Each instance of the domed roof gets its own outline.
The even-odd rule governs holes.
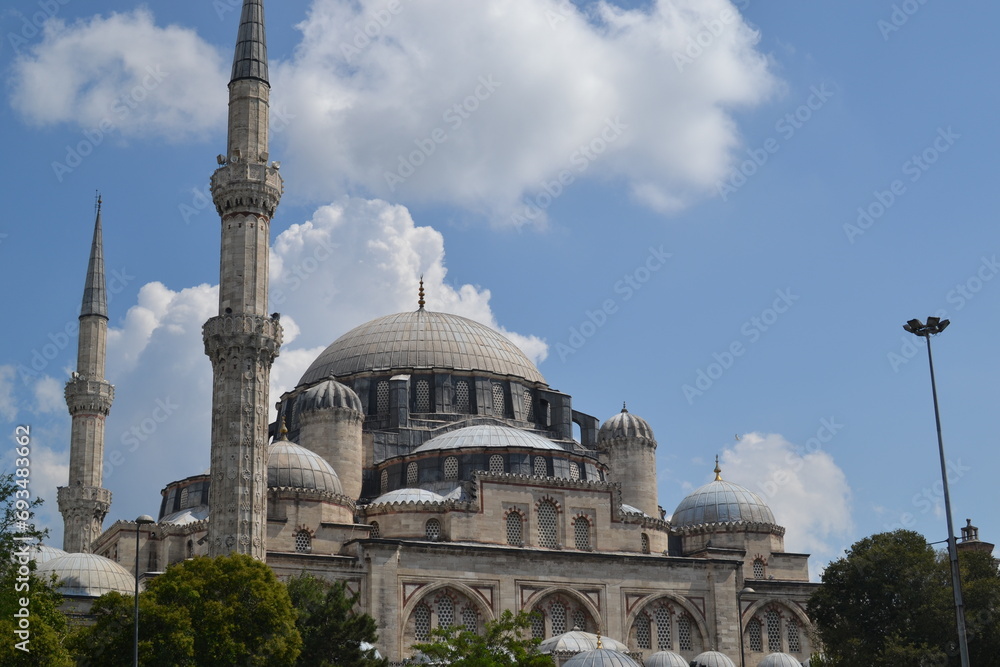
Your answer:
[[[772,653],[765,657],[758,665],[758,667],[802,667],[802,663],[792,656],[785,653]]]
[[[716,651],[708,651],[700,654],[690,663],[690,667],[735,667],[734,663],[728,656]]]
[[[31,557],[38,566],[54,558],[68,554],[67,552],[61,549],[42,544],[34,544],[29,549]]]
[[[313,490],[342,495],[343,488],[335,470],[319,455],[284,438],[282,433],[282,439],[272,442],[269,448],[267,481],[269,487],[287,487]]]
[[[300,380],[300,384],[310,384],[329,377],[342,377],[365,371],[406,372],[418,369],[440,369],[462,371],[475,371],[519,378],[532,382],[545,383],[544,378],[524,353],[505,337],[482,324],[456,315],[420,310],[381,317],[355,328],[334,341],[310,366]]]
[[[477,425],[457,429],[432,438],[414,450],[413,453],[452,449],[501,448],[525,448],[562,451],[564,449],[548,439],[534,433],[509,427],[494,425]]]
[[[56,591],[64,595],[97,597],[112,591],[130,595],[134,594],[135,579],[124,567],[105,557],[90,553],[75,553],[59,556],[39,565],[36,571],[37,576],[47,579],[50,574],[55,574],[58,582]]]
[[[604,648],[600,648],[577,654],[564,663],[562,667],[642,667],[635,660],[621,652]]]
[[[416,488],[404,488],[388,492],[374,499],[371,504],[413,503],[426,502],[441,502],[446,500],[446,498],[436,493],[422,489]]]
[[[183,509],[162,517],[158,522],[164,524],[168,523],[178,525],[184,525],[198,522],[208,518],[209,513],[207,505],[200,505]]]
[[[556,652],[569,653],[576,653],[594,650],[598,648],[598,635],[578,630],[571,631],[551,637],[542,642],[538,648],[539,652],[547,654]],[[616,640],[601,636],[601,643],[604,648],[627,653],[628,649],[626,645]]]
[[[598,434],[598,441],[629,437],[637,437],[655,441],[651,427],[645,420],[629,412],[624,405],[621,412],[608,419],[601,427]]]
[[[332,379],[328,379],[310,388],[301,395],[298,402],[300,412],[313,411],[334,408],[349,408],[363,414],[363,407],[360,399],[352,389]]]
[[[682,500],[671,517],[671,525],[676,528],[722,523],[751,523],[776,524],[772,511],[760,497],[743,487],[721,479],[721,471],[717,464],[715,480],[701,487]]]
[[[646,659],[644,665],[646,667],[689,667],[689,663],[681,656],[676,653],[669,651],[660,651],[653,654]]]

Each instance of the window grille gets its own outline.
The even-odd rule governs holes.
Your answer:
[[[440,522],[436,519],[429,519],[425,525],[425,538],[432,541],[439,540],[441,533],[441,527]]]
[[[474,608],[468,606],[463,609],[462,616],[463,624],[466,630],[478,634],[479,630],[478,623],[478,614]]]
[[[678,643],[680,651],[689,651],[693,650],[691,631],[691,623],[690,618],[685,615],[678,619]]]
[[[797,653],[801,652],[801,645],[799,629],[797,622],[792,620],[787,623],[788,652],[793,653]]]
[[[415,411],[419,413],[427,413],[431,412],[430,399],[430,390],[428,380],[417,380],[416,385],[416,398]]]
[[[190,488],[186,487],[181,490],[180,499],[180,509],[185,509],[188,507],[189,495],[189,489]]]
[[[470,413],[470,399],[469,382],[465,380],[461,380],[456,383],[455,392],[455,403],[456,411],[460,413]]]
[[[510,512],[506,518],[507,543],[510,545],[519,546],[523,543],[522,526],[523,521],[521,515],[517,512]]]
[[[546,419],[545,426],[552,426],[552,408],[551,404],[546,404]]]
[[[154,544],[150,550],[148,556],[147,570],[151,572],[157,571],[158,564],[157,559],[157,555]]]
[[[454,603],[450,597],[443,595],[437,601],[437,605],[438,627],[443,628],[452,627],[455,623],[455,614]]]
[[[636,639],[638,648],[643,649],[651,649],[651,628],[650,619],[644,614],[639,614],[635,622],[636,632]]]
[[[590,550],[590,525],[588,520],[583,517],[578,517],[574,523],[574,527],[575,545],[578,550]]]
[[[762,559],[758,558],[753,561],[753,577],[756,579],[763,579],[765,575],[764,563]]]
[[[767,635],[768,639],[768,650],[771,652],[781,652],[781,639],[780,618],[777,612],[772,610],[765,613]]]
[[[187,558],[194,558],[194,545],[193,540],[188,540],[187,545]]]
[[[530,390],[524,390],[523,395],[523,410],[526,421],[534,421],[534,408],[532,396]]]
[[[545,629],[544,618],[541,612],[536,609],[532,614],[531,619],[532,637],[535,639],[545,639]]]
[[[504,464],[503,455],[495,454],[490,457],[489,462],[489,472],[495,474],[504,472]]]
[[[534,467],[534,475],[540,477],[547,477],[548,475],[547,463],[545,458],[541,456],[536,456],[533,463]]]
[[[580,468],[578,462],[571,461],[569,464],[569,475],[571,480],[580,480]]]
[[[374,521],[369,525],[371,526],[370,537],[373,538],[380,538],[380,527],[378,521]]]
[[[574,610],[573,617],[574,627],[582,631],[587,632],[587,616],[585,612],[581,609]]]
[[[755,618],[750,620],[747,629],[749,647],[752,652],[763,652],[761,621]]]
[[[643,533],[641,536],[641,551],[646,554],[650,553],[650,545],[649,538],[647,534]]]
[[[444,467],[444,476],[446,480],[455,480],[458,476],[458,461],[457,457],[452,456],[445,458]]]
[[[417,463],[413,462],[408,464],[407,469],[406,476],[407,486],[415,486],[418,481],[418,468]]]
[[[566,633],[566,607],[561,603],[557,602],[552,605],[550,609],[551,620],[551,624],[553,636],[557,636]]]
[[[388,492],[389,483],[387,470],[382,470],[380,477],[380,485],[381,493],[384,494]]]
[[[384,417],[389,415],[389,381],[383,380],[376,383],[376,412],[379,417]]]
[[[670,611],[664,607],[656,608],[655,617],[657,628],[657,634],[658,650],[662,651],[671,650],[671,618]]]
[[[429,639],[431,615],[430,609],[425,604],[421,603],[414,609],[414,637],[419,642],[425,642]]]
[[[311,545],[312,539],[309,533],[303,529],[295,533],[295,550],[299,553],[311,553]]]
[[[557,513],[554,504],[548,501],[543,501],[538,508],[538,516],[539,546],[547,548],[555,548],[557,543],[556,519]]]
[[[506,406],[503,386],[497,382],[492,385],[493,407],[494,416],[502,417],[506,417]]]

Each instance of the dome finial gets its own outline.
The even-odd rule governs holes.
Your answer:
[[[279,430],[280,436],[279,440],[284,441],[288,440],[287,436],[288,430],[286,425],[286,421],[284,416],[282,416],[280,428]]]
[[[721,474],[721,469],[719,463],[719,458],[716,454],[716,463],[714,471],[716,475],[715,481],[722,481]]]
[[[603,649],[603,646],[600,631],[598,631],[597,635],[596,648],[600,650],[601,649]]]
[[[625,401],[623,401],[623,406],[621,411],[622,413],[626,413],[628,412]]]
[[[421,275],[419,280],[418,303],[419,309],[423,310],[425,305],[425,301],[424,297],[425,295],[423,279],[423,275]]]

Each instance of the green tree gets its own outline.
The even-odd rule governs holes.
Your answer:
[[[488,621],[482,635],[468,630],[463,626],[431,629],[431,638],[435,641],[413,645],[414,649],[434,661],[457,667],[555,667],[551,656],[538,653],[538,646],[542,640],[530,638],[531,614],[522,611],[516,614],[506,609],[496,621]]]
[[[822,665],[832,667],[846,667],[862,664],[875,664],[901,667],[958,665],[957,637],[949,562],[946,553],[936,553],[919,533],[899,529],[894,532],[877,534],[855,543],[844,557],[829,564],[822,577],[822,584],[809,601],[809,614],[815,623],[824,651]],[[989,554],[965,553],[960,555],[969,631],[969,646],[973,664],[989,664],[1000,652],[996,615],[1000,612],[1000,584],[996,562]]]
[[[140,597],[140,657],[143,665],[183,666],[290,666],[295,664],[301,647],[301,638],[295,626],[295,614],[287,591],[268,566],[248,556],[234,554],[217,558],[199,557],[172,566],[162,575],[151,581]],[[93,608],[97,620],[93,626],[81,629],[73,638],[72,645],[79,659],[93,665],[130,665],[132,646],[132,597],[109,593],[97,600]]]
[[[0,664],[13,666],[34,666],[59,667],[72,664],[69,652],[65,645],[68,630],[65,616],[58,609],[62,599],[54,590],[52,584],[35,575],[35,564],[29,555],[29,547],[39,543],[47,537],[47,530],[39,530],[34,523],[34,510],[43,503],[39,498],[31,499],[26,479],[7,473],[0,476],[0,637],[5,638],[0,644]],[[21,606],[23,601],[29,602],[26,607]]]
[[[371,616],[355,611],[360,595],[349,593],[344,582],[329,582],[308,574],[289,579],[286,583],[293,606],[297,612],[296,626],[302,637],[303,644],[298,663],[304,667],[386,667],[388,660],[376,658],[374,649],[362,649],[362,641],[373,645],[377,640],[377,623]]]

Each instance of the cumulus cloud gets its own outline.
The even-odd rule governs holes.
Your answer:
[[[296,184],[321,194],[333,183],[357,187],[382,197],[450,202],[523,223],[542,221],[553,196],[581,178],[617,179],[628,184],[635,197],[658,210],[671,211],[710,189],[726,171],[739,138],[731,113],[735,107],[757,104],[776,87],[766,59],[755,49],[758,38],[727,0],[659,0],[632,10],[599,1],[586,13],[567,2],[548,0],[486,0],[474,3],[446,0],[406,3],[393,15],[382,6],[338,0],[316,0],[299,28],[303,38],[293,58],[272,68],[275,93],[295,116],[284,135],[296,160],[287,165]]]
[[[16,376],[16,370],[14,366],[8,365],[4,365],[0,367],[0,417],[11,422],[15,419],[18,411],[14,389],[14,380]]]
[[[65,409],[66,405],[64,399],[64,384],[58,380],[50,376],[42,376],[34,383],[33,388],[35,400],[34,410],[38,413],[50,413]]]
[[[223,56],[190,29],[174,25],[159,27],[149,9],[140,8],[128,13],[115,13],[69,24],[56,18],[46,22],[42,40],[13,61],[11,104],[27,121],[38,124],[77,123],[85,130],[105,134],[112,128],[125,136],[159,137],[171,140],[199,135],[208,129],[221,127],[226,113],[226,78]]]

